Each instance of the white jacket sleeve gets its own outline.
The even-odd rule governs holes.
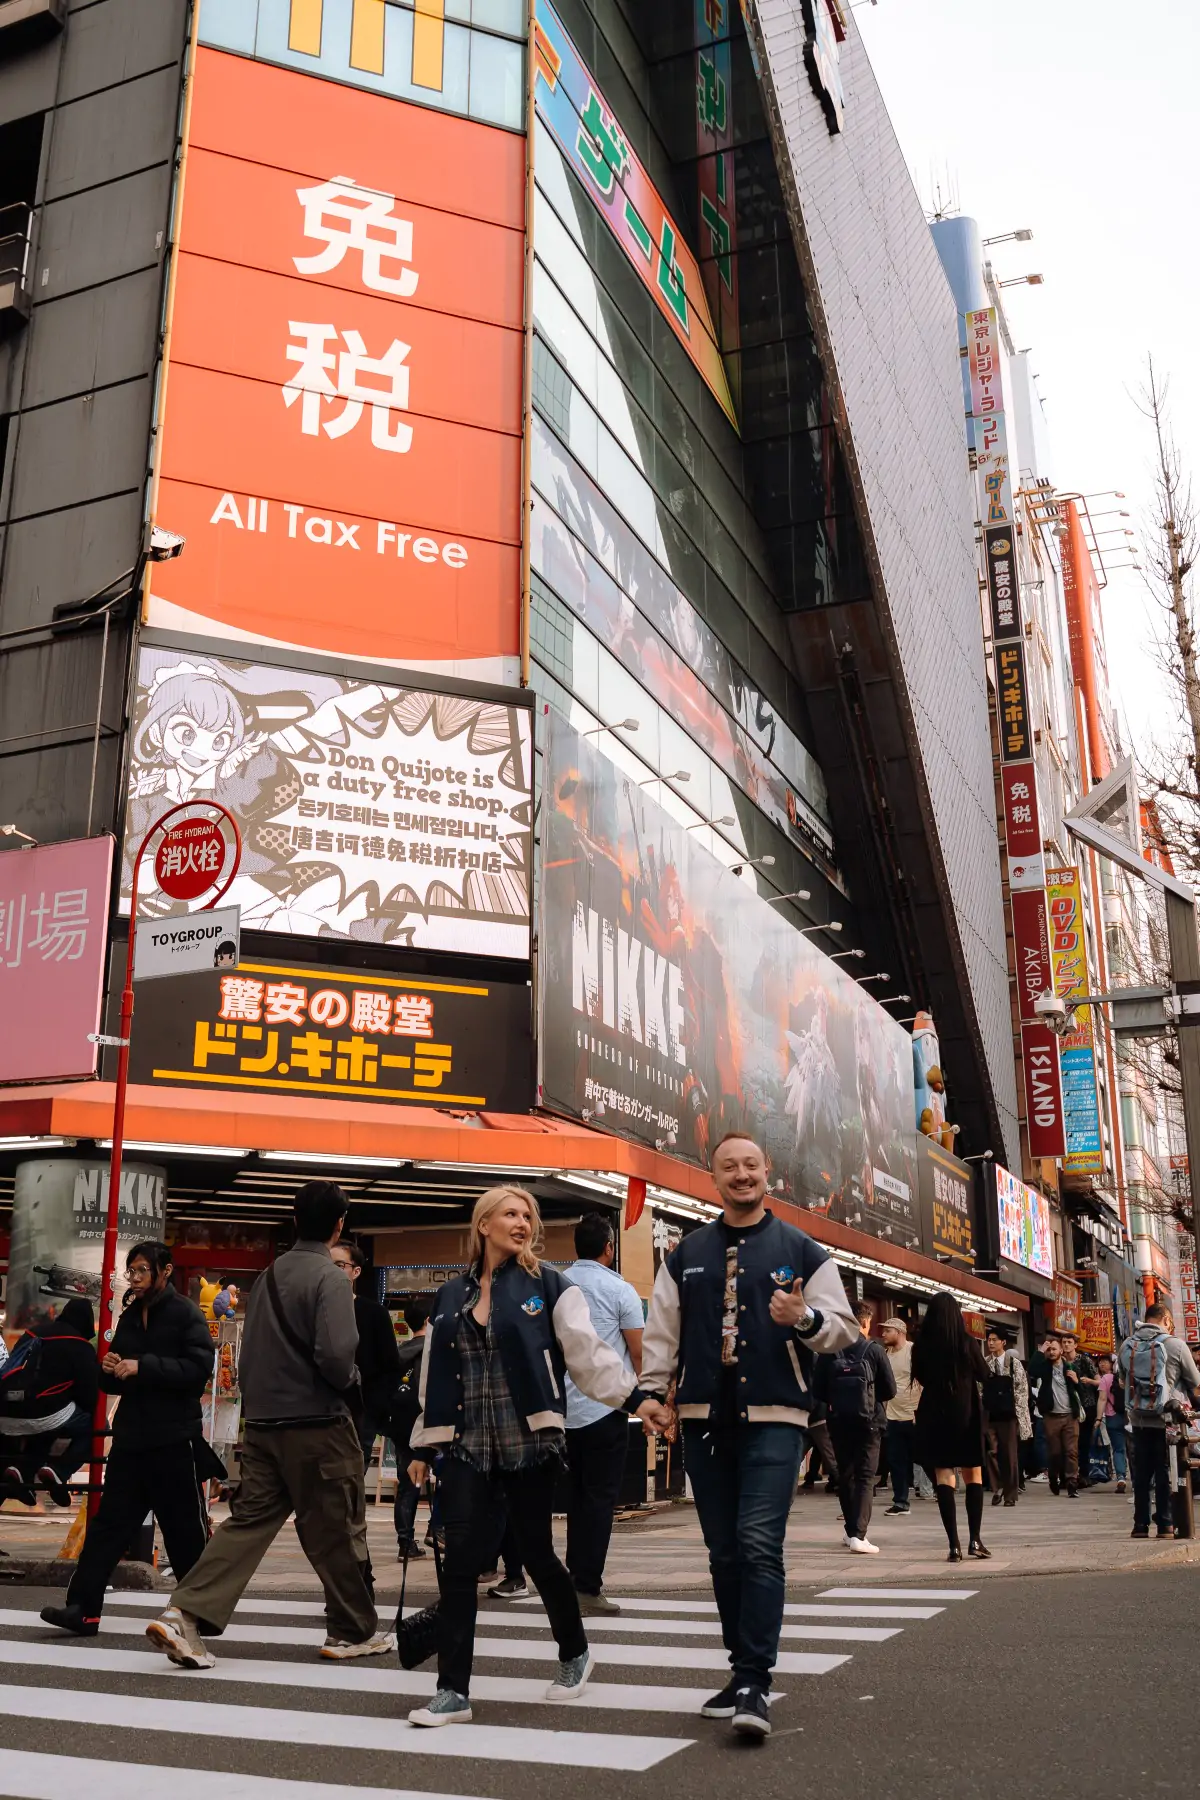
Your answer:
[[[410,1447],[414,1450],[419,1450],[426,1441],[424,1435],[424,1414],[428,1369],[432,1338],[432,1327],[425,1331],[422,1353],[419,1381],[419,1395],[421,1410],[410,1434]]]
[[[811,1332],[797,1331],[797,1335],[813,1352],[832,1353],[853,1345],[861,1332],[854,1316],[836,1263],[830,1256],[803,1285],[803,1293],[809,1307],[822,1315],[818,1328]]]
[[[679,1289],[665,1261],[657,1274],[644,1329],[640,1385],[643,1390],[665,1397],[671,1381],[677,1373],[681,1330]]]
[[[584,1291],[568,1282],[563,1288],[552,1314],[554,1331],[565,1358],[568,1373],[575,1385],[587,1398],[613,1409],[622,1409],[637,1383],[632,1382],[623,1360],[595,1331]]]

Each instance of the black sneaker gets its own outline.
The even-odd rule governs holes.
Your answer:
[[[399,1545],[397,1560],[403,1562],[425,1558],[429,1553],[421,1543],[414,1539],[413,1540]]]
[[[1173,1526],[1158,1526],[1156,1529],[1156,1538],[1163,1539],[1173,1539],[1176,1535]]]
[[[35,1477],[36,1484],[47,1491],[55,1505],[61,1508],[69,1508],[72,1504],[72,1498],[69,1488],[49,1465],[45,1465],[37,1470]]]
[[[40,1610],[40,1618],[45,1622],[77,1637],[89,1637],[99,1634],[100,1618],[86,1618],[78,1605],[57,1606],[48,1605]]]
[[[519,1599],[528,1597],[529,1591],[527,1583],[523,1578],[506,1578],[487,1588],[487,1595],[492,1598],[505,1599]]]
[[[750,1737],[764,1738],[770,1735],[771,1727],[769,1704],[766,1693],[755,1687],[744,1687],[737,1690],[732,1720],[733,1732]]]
[[[737,1709],[738,1689],[732,1680],[726,1687],[706,1701],[700,1709],[700,1717],[723,1719],[733,1717]]]
[[[886,1516],[899,1516],[911,1514],[911,1506],[907,1503],[903,1504],[893,1504],[886,1509]]]
[[[1131,1538],[1138,1539],[1149,1539],[1149,1526],[1143,1526],[1135,1525],[1132,1529],[1130,1534]]]

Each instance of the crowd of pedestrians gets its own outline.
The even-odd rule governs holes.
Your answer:
[[[518,1186],[490,1188],[474,1205],[467,1268],[405,1308],[406,1341],[399,1343],[387,1308],[361,1288],[364,1255],[344,1233],[348,1202],[333,1182],[309,1182],[295,1197],[295,1242],[249,1290],[240,1358],[244,1438],[227,1521],[211,1533],[205,1484],[227,1474],[204,1438],[201,1398],[213,1369],[212,1322],[243,1303],[231,1283],[212,1275],[195,1304],[177,1290],[169,1247],[149,1240],[128,1252],[129,1293],[107,1353],[97,1362],[91,1306],[77,1299],[21,1340],[0,1372],[0,1484],[32,1501],[36,1484],[67,1505],[69,1480],[90,1454],[97,1392],[118,1396],[103,1489],[63,1605],[46,1606],[43,1620],[78,1637],[98,1632],[106,1584],[149,1513],[158,1519],[176,1586],[147,1636],[183,1669],[214,1667],[212,1649],[273,1540],[290,1519],[325,1592],[326,1660],[381,1656],[397,1646],[378,1618],[366,1529],[366,1475],[378,1436],[391,1440],[398,1472],[394,1516],[399,1561],[437,1556],[436,1692],[408,1716],[420,1728],[469,1723],[478,1595],[541,1598],[559,1657],[545,1699],[567,1702],[585,1693],[593,1668],[585,1620],[621,1612],[603,1585],[611,1532],[627,1471],[635,1488],[645,1479],[644,1434],[680,1433],[731,1675],[700,1710],[745,1737],[766,1737],[785,1598],[784,1536],[792,1501],[821,1480],[838,1497],[847,1552],[878,1555],[869,1535],[877,1483],[891,1482],[890,1517],[910,1516],[915,1496],[935,1498],[952,1563],[963,1560],[957,1490],[963,1490],[968,1558],[982,1560],[985,1475],[993,1506],[1014,1507],[1029,1481],[1074,1498],[1102,1458],[1124,1493],[1132,1462],[1135,1537],[1172,1536],[1167,1429],[1181,1400],[1200,1389],[1200,1372],[1163,1306],[1153,1306],[1117,1354],[1091,1361],[1071,1335],[1045,1334],[1026,1364],[997,1325],[979,1343],[948,1292],[932,1297],[913,1340],[899,1315],[876,1326],[873,1306],[849,1301],[838,1266],[808,1234],[769,1212],[765,1156],[752,1138],[731,1132],[712,1151],[720,1217],[686,1234],[660,1263],[648,1309],[617,1271],[613,1223],[595,1212],[575,1227],[576,1260],[561,1271],[545,1261],[537,1200]],[[555,1550],[552,1514],[567,1512],[565,1562]],[[416,1524],[422,1495],[431,1502],[424,1540]]]

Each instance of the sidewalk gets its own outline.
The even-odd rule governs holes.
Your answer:
[[[886,1517],[890,1494],[878,1495],[870,1534],[881,1550],[877,1557],[850,1556],[841,1544],[841,1522],[836,1500],[821,1489],[795,1499],[787,1531],[786,1560],[789,1584],[798,1588],[816,1584],[879,1582],[931,1583],[970,1576],[972,1582],[1003,1576],[1120,1571],[1200,1560],[1200,1541],[1131,1541],[1132,1498],[1109,1487],[1084,1490],[1074,1502],[1040,1484],[1029,1486],[1015,1509],[985,1505],[983,1535],[993,1559],[983,1564],[972,1560],[947,1568],[945,1539],[934,1501],[914,1499],[910,1516]],[[616,1525],[605,1581],[613,1594],[709,1588],[707,1560],[693,1506],[683,1502]],[[64,1512],[31,1513],[0,1509],[0,1583],[9,1563],[53,1557],[64,1539],[72,1514]],[[320,1591],[291,1527],[283,1530],[250,1587],[257,1593]],[[390,1506],[368,1506],[368,1528],[372,1556],[381,1593],[392,1594],[400,1587]],[[434,1586],[432,1557],[411,1566],[410,1587],[423,1594]],[[959,1494],[960,1536],[966,1546],[965,1510]],[[564,1527],[560,1519],[555,1526],[561,1550]],[[225,1516],[224,1507],[214,1508],[215,1523]]]

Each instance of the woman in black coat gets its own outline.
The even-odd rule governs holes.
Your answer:
[[[955,1469],[961,1468],[964,1478],[969,1540],[967,1555],[984,1560],[990,1556],[980,1537],[983,1508],[982,1468],[984,1453],[984,1426],[980,1386],[987,1372],[980,1347],[968,1334],[960,1307],[948,1293],[939,1293],[931,1300],[912,1351],[912,1379],[922,1389],[916,1415],[915,1459],[933,1473],[939,1510],[949,1544],[949,1562],[961,1561],[955,1498]]]

